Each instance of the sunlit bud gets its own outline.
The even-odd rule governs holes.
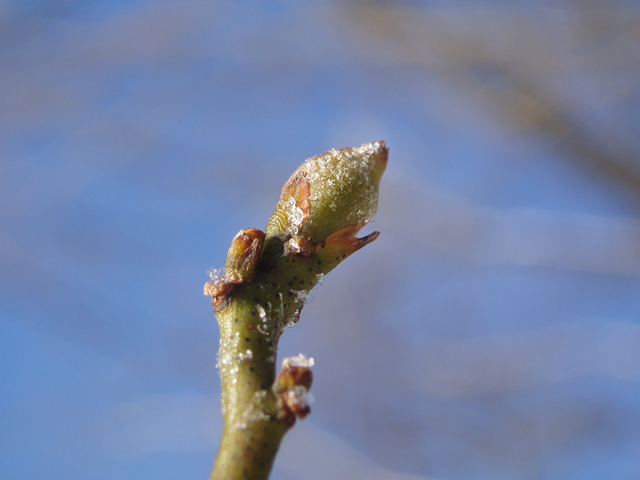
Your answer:
[[[273,386],[273,390],[277,399],[279,412],[283,419],[289,424],[294,424],[296,417],[303,419],[310,413],[309,400],[309,392],[313,378],[313,374],[310,368],[313,364],[313,358],[308,359],[301,354],[296,357],[290,357],[283,360],[281,373],[279,373]]]
[[[254,228],[239,231],[233,239],[226,258],[224,279],[228,282],[238,284],[250,281],[254,276],[264,241],[266,235],[261,231]]]
[[[354,148],[333,149],[323,155],[311,158],[298,168],[283,188],[280,200],[266,228],[266,233],[285,239],[298,236],[315,243],[321,243],[337,231],[348,229],[349,235],[355,235],[359,229],[369,222],[377,210],[379,183],[387,164],[388,152],[385,142],[380,141],[362,145]]]

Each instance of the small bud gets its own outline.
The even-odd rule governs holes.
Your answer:
[[[231,292],[236,288],[236,284],[222,280],[220,281],[211,281],[206,283],[204,287],[204,296],[212,296],[212,307],[216,312],[223,308],[227,301]]]
[[[228,251],[225,266],[224,280],[235,284],[239,284],[247,282],[253,279],[264,242],[265,234],[261,231],[254,228],[239,231],[234,238]]]
[[[240,231],[233,239],[227,255],[224,272],[220,277],[206,283],[204,287],[204,295],[212,297],[212,306],[215,312],[222,310],[228,302],[229,297],[238,285],[251,281],[255,275],[265,237],[262,231],[253,228]]]
[[[282,370],[278,375],[274,384],[273,390],[278,402],[278,409],[283,419],[291,426],[295,421],[296,417],[303,419],[310,413],[310,408],[308,404],[308,392],[311,386],[313,378],[313,374],[310,368],[313,364],[313,358],[307,359],[302,354],[295,357],[285,358],[282,363]]]

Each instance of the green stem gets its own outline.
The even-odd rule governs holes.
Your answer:
[[[275,379],[275,368],[278,340],[287,323],[297,321],[307,294],[325,271],[316,254],[306,258],[293,258],[285,255],[281,240],[271,237],[265,243],[263,255],[259,270],[252,282],[238,288],[226,308],[217,314],[221,335],[218,365],[221,373],[224,425],[222,438],[211,480],[245,479],[258,480],[267,478],[281,440],[291,424],[278,409],[275,395],[272,389]]]
[[[275,367],[278,341],[285,327],[296,323],[312,288],[330,271],[348,256],[377,238],[378,232],[357,239],[355,235],[376,211],[379,179],[386,166],[387,150],[383,141],[352,149],[335,150],[305,162],[286,184],[280,201],[267,227],[267,234],[255,229],[243,230],[235,237],[229,250],[223,276],[205,285],[205,293],[213,297],[212,302],[220,328],[219,370],[221,375],[224,428],[211,480],[266,480],[283,436],[295,422],[296,416],[303,417],[310,411],[298,393],[309,388],[312,377],[308,367],[291,366],[286,376],[284,370],[276,383]]]

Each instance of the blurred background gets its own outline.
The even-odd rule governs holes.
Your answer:
[[[391,147],[376,221],[363,232],[382,231],[380,239],[345,262],[316,288],[299,324],[284,333],[279,358],[301,353],[316,358],[313,413],[285,437],[271,480],[370,479],[385,480],[638,479],[640,471],[640,2],[619,0],[498,1],[254,1],[146,0],[82,1],[0,1],[0,477],[4,479],[207,479],[221,432],[218,374],[215,367],[219,335],[209,298],[202,295],[207,269],[222,266],[231,237],[241,228],[264,227],[290,174],[307,158],[337,148],[383,139]]]

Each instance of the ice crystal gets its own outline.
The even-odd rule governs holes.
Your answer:
[[[251,349],[247,349],[245,353],[239,353],[237,357],[238,362],[242,362],[249,361],[253,359],[253,352]]]
[[[267,325],[269,318],[267,314],[266,310],[262,305],[257,304],[256,309],[261,322],[257,327],[258,332],[265,336],[269,336],[270,335],[269,331],[269,327]]]
[[[298,385],[288,389],[286,393],[287,397],[287,403],[290,405],[296,404],[299,408],[303,408],[313,402],[313,398],[306,387]]]
[[[285,209],[287,213],[289,222],[287,229],[287,234],[293,236],[297,235],[304,219],[304,212],[301,208],[297,206],[296,200],[292,197],[289,197],[285,204]]]
[[[300,309],[297,309],[294,313],[289,319],[286,324],[286,327],[290,328],[294,327],[297,322],[299,321],[300,315]]]
[[[243,430],[247,428],[248,424],[258,421],[267,420],[263,409],[261,406],[267,396],[267,392],[264,390],[258,390],[253,396],[237,422],[234,426],[234,428]]]
[[[224,268],[217,269],[215,268],[211,268],[207,270],[207,273],[213,282],[219,282],[222,278],[224,276],[225,270]]]
[[[306,358],[301,352],[299,355],[292,357],[288,357],[282,360],[282,368],[293,367],[298,367],[309,368],[314,365],[314,360],[312,357]]]
[[[311,302],[313,298],[310,292],[306,290],[294,290],[295,297],[297,302],[304,304]]]

